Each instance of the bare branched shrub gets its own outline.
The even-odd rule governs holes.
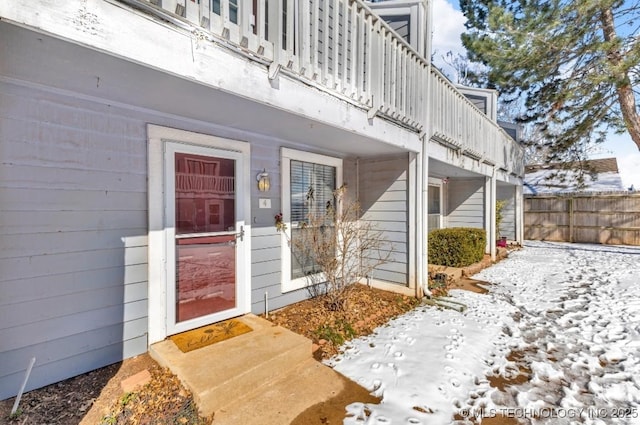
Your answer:
[[[334,191],[334,201],[327,203],[325,211],[309,213],[307,219],[297,227],[295,236],[289,239],[293,259],[301,267],[308,282],[307,286],[312,296],[324,296],[327,309],[334,311],[347,309],[347,298],[353,284],[363,278],[371,275],[374,269],[388,261],[393,251],[391,244],[385,240],[382,232],[376,229],[373,223],[361,220],[361,205],[355,201],[345,201],[346,188],[344,186]]]

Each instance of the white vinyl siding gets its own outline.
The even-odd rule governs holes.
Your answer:
[[[386,242],[382,248],[391,252],[390,261],[377,267],[371,278],[400,285],[408,285],[408,222],[409,218],[408,205],[408,156],[397,157],[375,160],[360,160],[359,194],[363,215],[362,219],[373,224],[376,230],[381,231]]]
[[[15,394],[24,378],[24,371],[31,356],[37,359],[26,389],[50,383],[145,352],[147,348],[147,278],[146,149],[143,143],[145,131],[144,122],[107,105],[75,100],[59,95],[0,81],[0,152],[0,184],[0,302],[0,400]]]
[[[497,190],[497,200],[506,200],[507,202],[504,206],[502,212],[502,221],[499,230],[500,236],[505,237],[509,240],[516,240],[515,233],[516,235],[515,202],[515,186],[502,186],[498,185]]]
[[[447,212],[446,227],[450,228],[455,227],[461,227],[484,228],[485,219],[484,182],[484,178],[456,179],[451,178],[446,185],[447,195]]]

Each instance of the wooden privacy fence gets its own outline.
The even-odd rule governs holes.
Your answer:
[[[615,192],[613,193],[580,193],[557,195],[531,195],[525,196],[524,204],[525,226],[525,239],[606,244],[640,245],[640,192]]]

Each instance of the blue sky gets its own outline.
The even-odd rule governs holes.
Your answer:
[[[433,21],[434,25],[433,38],[434,63],[446,73],[451,71],[450,67],[441,59],[448,51],[464,54],[465,50],[460,41],[460,34],[465,30],[464,26],[465,18],[459,10],[458,0],[434,0],[433,9],[434,14]],[[640,189],[640,153],[628,134],[618,135],[610,134],[607,141],[603,144],[598,152],[593,154],[592,158],[616,157],[622,180],[625,188],[634,185],[636,189]]]

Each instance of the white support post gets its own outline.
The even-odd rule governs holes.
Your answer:
[[[417,250],[418,238],[409,236],[408,241],[408,280],[409,286],[418,297],[421,285],[418,279],[417,280],[419,259],[416,255]],[[413,234],[415,235],[419,234],[417,223],[421,214],[421,202],[419,202],[419,192],[411,189],[408,192],[408,223],[409,235]],[[420,155],[410,151],[408,161],[408,181],[410,185],[418,186],[418,182],[421,178],[419,162],[420,162]]]
[[[421,223],[418,229],[418,233],[420,260],[419,278],[423,288],[423,295],[432,296],[428,286],[428,221],[427,217],[428,211],[428,191],[429,169],[429,153],[428,148],[433,130],[433,108],[431,92],[432,88],[431,67],[430,57],[427,54],[426,58],[429,63],[422,69],[426,71],[426,78],[424,78],[425,73],[419,73],[418,84],[422,98],[419,102],[419,111],[417,117],[420,121],[424,122],[424,128],[421,133],[422,137],[421,151],[422,163],[421,181],[418,188],[421,194]],[[428,0],[428,16],[432,15],[431,1]],[[429,22],[428,31],[431,27]]]
[[[523,185],[516,185],[514,191],[515,200],[514,198],[515,206],[515,211],[516,233],[515,237],[518,244],[523,245],[524,241],[524,210]]]
[[[417,277],[422,288],[422,296],[431,296],[428,286],[428,191],[429,169],[429,159],[428,150],[429,138],[428,133],[424,133],[422,139],[419,165],[421,169],[416,189],[419,195],[419,202],[418,219],[416,235],[417,242],[418,268]],[[430,131],[427,120],[426,131]]]
[[[490,221],[490,250],[491,260],[494,261],[496,260],[497,242],[496,214],[497,190],[497,186],[496,169],[494,166],[492,175],[489,180],[490,186],[490,207],[489,211]]]

